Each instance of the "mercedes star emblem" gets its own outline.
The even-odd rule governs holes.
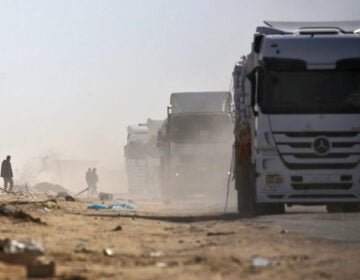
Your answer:
[[[320,136],[316,138],[313,143],[313,149],[317,155],[323,156],[327,155],[330,149],[330,144],[329,140],[325,137],[324,136]]]

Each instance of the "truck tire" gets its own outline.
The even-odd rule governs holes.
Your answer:
[[[160,180],[161,194],[161,198],[165,205],[171,204],[171,200],[169,188],[169,176],[167,171],[165,167],[162,171]]]
[[[328,213],[338,213],[342,212],[343,208],[342,210],[342,204],[336,203],[326,204],[326,209]]]
[[[343,204],[342,207],[343,212],[351,213],[360,212],[360,204],[356,203],[345,203],[347,204]]]
[[[263,204],[258,204],[258,214],[261,215],[275,215],[284,214],[285,212],[285,205],[282,203],[261,203]]]
[[[251,163],[239,164],[236,160],[235,165],[235,181],[237,193],[237,201],[238,211],[241,217],[251,217],[256,216],[256,204],[255,181],[255,171],[254,167]]]

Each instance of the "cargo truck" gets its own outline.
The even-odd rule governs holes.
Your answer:
[[[235,114],[235,151],[236,157],[234,170],[239,212],[244,216],[284,213],[284,205],[326,205],[328,212],[359,211],[360,199],[360,22],[266,22],[263,26],[258,27],[254,36],[251,53],[238,62],[233,70]]]
[[[220,199],[224,202],[226,193],[226,181],[230,165],[233,124],[231,112],[231,92],[182,92],[170,94],[170,105],[167,112],[167,117],[159,132],[158,139],[158,145],[161,151],[160,171],[162,196],[165,201],[203,199],[207,201],[212,201]]]

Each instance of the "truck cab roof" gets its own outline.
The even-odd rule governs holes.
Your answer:
[[[171,109],[172,114],[177,114],[200,113],[229,113],[231,109],[230,107],[231,101],[231,92],[213,91],[207,91],[205,92],[182,92],[172,93],[170,97],[170,101]]]
[[[266,21],[267,27],[258,27],[255,39],[262,42],[259,48],[259,59],[266,66],[275,70],[314,70],[343,68],[360,69],[360,21],[326,22],[278,22]]]
[[[304,32],[308,30],[316,30],[320,31],[329,30],[336,30],[340,33],[347,34],[360,34],[360,21],[325,21],[321,22],[321,21],[316,22],[312,21],[306,22],[301,22],[293,21],[295,22],[281,21],[264,21],[266,26],[261,26],[257,28],[257,32],[261,34],[292,34]]]

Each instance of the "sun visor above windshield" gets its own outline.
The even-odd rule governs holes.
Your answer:
[[[288,36],[284,37],[280,36],[273,36],[263,38],[259,59],[267,67],[279,70],[299,70],[306,65],[306,69],[336,69],[338,61],[347,61],[347,65],[352,65],[352,69],[355,63],[351,63],[351,61],[360,59],[360,37],[356,36],[321,36],[317,37],[301,36]]]
[[[316,22],[297,22],[277,21],[263,21],[267,26],[283,31],[281,32],[293,33],[297,32],[302,29],[317,28],[333,28],[341,30],[344,33],[352,33],[355,31],[360,29],[360,21],[336,21],[332,22],[328,21],[320,22],[322,21]]]

